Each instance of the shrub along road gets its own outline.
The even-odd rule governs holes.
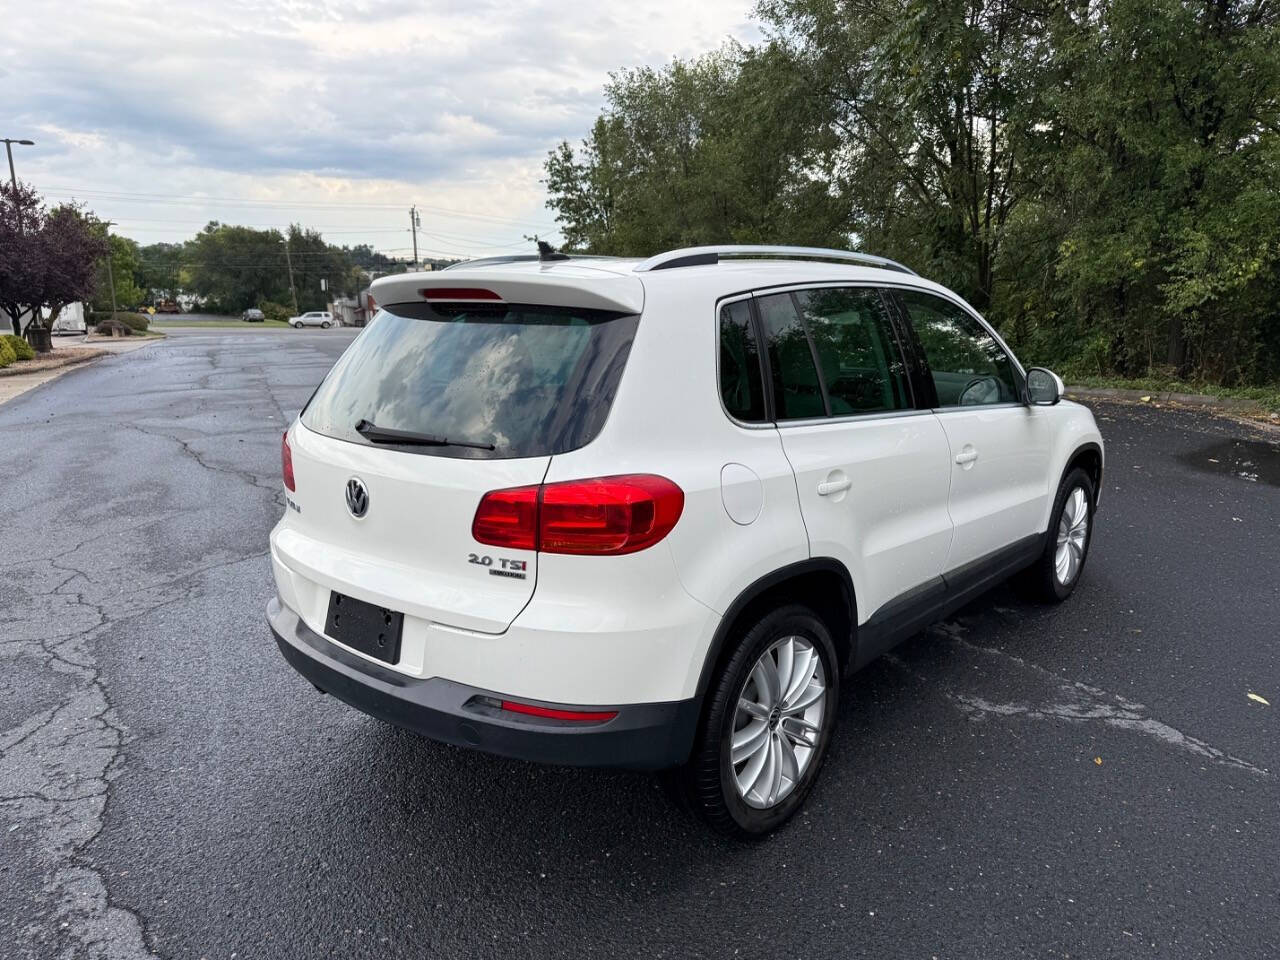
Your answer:
[[[1074,599],[1059,609],[1030,608],[1001,587],[848,682],[831,757],[805,812],[777,836],[753,846],[713,840],[677,811],[647,776],[534,767],[431,743],[367,718],[316,692],[282,662],[262,618],[272,588],[265,537],[282,509],[278,435],[351,336],[350,332],[172,333],[168,341],[70,373],[0,408],[0,472],[9,498],[0,534],[0,939],[6,956],[212,957],[635,956],[780,957],[1273,956],[1279,953],[1280,621],[1280,453],[1250,428],[1194,413],[1099,404],[1109,461],[1092,560]]]

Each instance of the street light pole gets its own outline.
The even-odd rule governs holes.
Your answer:
[[[12,145],[16,143],[20,145],[34,145],[34,141],[27,139],[0,138],[5,145],[11,177],[11,183],[15,192],[15,200],[16,194],[17,184],[12,152]]]
[[[26,139],[0,138],[4,142],[11,176],[11,183],[13,192],[12,201],[14,205],[15,217],[19,235],[23,234],[23,226],[21,208],[18,202],[16,177],[11,146],[15,143],[22,145],[34,145],[34,141]],[[21,329],[21,313],[13,322]],[[37,319],[33,310],[32,324]]]

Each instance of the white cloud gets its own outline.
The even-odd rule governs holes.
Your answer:
[[[496,252],[531,232],[555,234],[540,180],[544,154],[562,139],[577,140],[586,133],[602,103],[601,88],[611,70],[701,54],[731,37],[748,41],[758,34],[749,16],[753,0],[673,0],[536,3],[513,0],[440,0],[415,7],[391,0],[292,0],[282,3],[98,0],[79,4],[11,4],[0,45],[9,115],[3,135],[35,138],[39,144],[16,155],[20,175],[55,200],[74,193],[141,242],[183,239],[209,219],[268,226],[297,221],[323,228],[334,242],[365,242],[402,254],[409,248],[407,206],[422,208],[424,250],[444,254]]]

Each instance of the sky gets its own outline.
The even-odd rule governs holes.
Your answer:
[[[563,139],[577,144],[603,107],[602,88],[611,71],[699,55],[732,38],[748,43],[760,35],[751,15],[754,0],[608,0],[533,2],[514,0],[334,0],[170,0],[160,3],[131,0],[0,0],[0,137],[33,139],[35,147],[14,146],[16,171],[53,203],[75,198],[139,243],[184,240],[212,219],[258,227],[283,227],[294,221],[320,230],[332,244],[367,243],[396,257],[410,258],[409,207],[418,206],[420,256],[467,256],[523,252],[528,234],[559,238],[540,178],[545,154]]]

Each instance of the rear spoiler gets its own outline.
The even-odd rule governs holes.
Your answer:
[[[558,261],[553,267],[533,269],[523,265],[495,266],[469,270],[463,265],[440,272],[402,274],[383,277],[374,281],[369,294],[380,304],[435,302],[498,302],[571,307],[639,314],[644,305],[644,287],[637,277]]]

